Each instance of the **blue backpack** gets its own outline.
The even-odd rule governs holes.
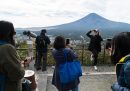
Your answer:
[[[2,74],[0,74],[0,91],[5,91],[5,86],[6,80],[6,76]]]

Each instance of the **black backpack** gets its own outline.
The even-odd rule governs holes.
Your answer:
[[[37,43],[38,47],[43,48],[45,47],[45,41],[44,37],[39,36],[38,38],[38,42]]]

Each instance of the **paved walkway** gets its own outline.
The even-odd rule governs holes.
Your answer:
[[[111,88],[111,86],[116,80],[116,78],[114,70],[115,69],[114,66],[98,66],[97,65],[98,69],[99,70],[95,71],[92,66],[82,66],[83,72],[83,76],[80,78],[79,91],[111,91],[110,86]],[[51,83],[52,76],[54,68],[50,66],[51,67],[47,67],[47,71],[43,72],[40,70],[41,71],[37,71],[35,70],[33,65],[34,63],[32,62],[29,67],[29,68],[26,69],[34,70],[35,72],[35,77],[37,84],[37,89],[34,91],[57,91],[57,90]]]
[[[107,75],[91,75],[83,76],[80,78],[79,91],[111,91],[111,83],[112,85],[115,81],[115,75],[109,75],[111,74]],[[51,83],[51,81],[52,77],[48,77],[48,82],[47,80],[48,84],[47,82],[48,86],[47,84],[47,90],[45,91],[57,91],[57,90]]]

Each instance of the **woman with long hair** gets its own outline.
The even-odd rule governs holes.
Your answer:
[[[64,50],[66,51],[67,55],[67,61],[72,61],[72,60],[77,58],[77,56],[71,48],[66,48],[66,45],[64,37],[60,36],[57,36],[55,39],[53,47],[55,48],[52,50],[52,53],[55,60],[56,64],[53,75],[52,84],[55,85],[58,90],[59,91],[70,91],[70,90],[74,91],[78,91],[79,78],[77,78],[77,79],[66,84],[62,84],[60,80],[59,72],[60,68],[59,70],[59,65],[65,63],[64,56]]]
[[[24,72],[25,73],[20,61],[17,52],[16,54],[15,43],[14,36],[16,33],[14,29],[14,27],[12,23],[7,21],[0,21],[0,76],[3,81],[3,87],[4,91],[22,91],[22,85],[21,80],[24,76]]]
[[[117,81],[116,83],[112,85],[112,91],[130,91],[130,32],[123,32],[113,37],[115,38],[112,39],[112,42],[111,49],[112,47],[111,54],[112,63],[116,64],[116,69]]]

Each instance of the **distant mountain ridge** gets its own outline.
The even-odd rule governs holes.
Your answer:
[[[105,38],[107,37],[111,37],[117,33],[124,31],[130,31],[130,24],[126,23],[112,21],[104,18],[105,17],[100,16],[95,13],[91,13],[86,16],[80,19],[73,22],[59,25],[55,26],[45,27],[40,27],[30,28],[26,28],[26,30],[37,31],[35,30],[40,30],[44,28],[46,28],[48,30],[48,34],[55,35],[55,36],[59,35],[63,35],[67,37],[74,38],[80,38],[80,34],[81,35],[85,36],[86,32],[87,32],[92,29],[96,29],[95,28],[100,30],[101,31],[101,35]]]

